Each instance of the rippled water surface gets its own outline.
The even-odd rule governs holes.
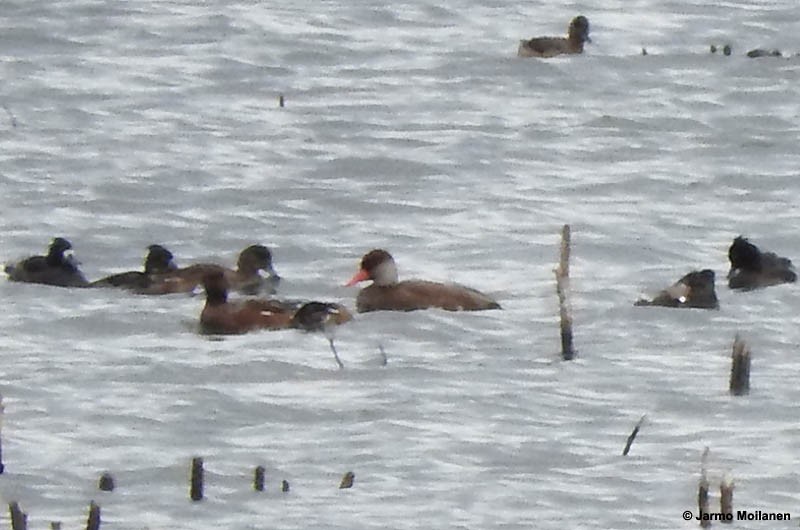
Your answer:
[[[182,264],[213,259],[232,265],[240,249],[256,241],[272,247],[284,297],[332,299],[353,306],[356,289],[343,287],[365,251],[380,246],[393,252],[402,276],[464,283],[497,297],[505,309],[480,313],[369,313],[337,331],[336,344],[347,368],[338,371],[324,337],[287,331],[210,340],[195,333],[203,295],[148,298],[101,290],[75,290],[0,282],[4,313],[0,321],[0,392],[4,397],[2,501],[19,500],[33,528],[83,526],[90,499],[102,505],[104,529],[378,528],[683,528],[682,511],[695,509],[700,456],[707,445],[714,507],[722,475],[734,478],[736,508],[800,515],[797,356],[800,342],[800,296],[795,285],[737,294],[726,288],[727,248],[738,233],[782,255],[800,259],[798,198],[800,57],[750,60],[743,53],[757,46],[799,52],[800,9],[795,2],[611,2],[595,5],[456,0],[452,2],[134,2],[6,0],[0,11],[0,195],[3,262],[43,251],[54,235],[69,238],[90,279],[139,267],[147,244],[164,243]],[[698,267],[716,270],[720,311],[635,308],[631,304]],[[573,229],[572,295],[578,360],[561,362],[554,277],[560,229],[567,222]],[[570,18],[580,12],[591,20],[593,42],[582,56],[544,60],[516,58],[519,38],[563,33]],[[752,393],[735,399],[727,394],[731,342],[740,332],[753,347]],[[206,459],[206,501],[193,504],[187,498],[191,457]],[[253,493],[250,478],[256,464],[267,467],[267,493]],[[627,458],[620,455],[628,433],[644,413],[647,419]],[[106,470],[117,478],[116,492],[98,492],[97,479]],[[734,46],[731,57],[708,53],[711,44]],[[339,478],[352,469],[355,487],[339,491]],[[734,528],[768,528],[773,524],[739,521]]]

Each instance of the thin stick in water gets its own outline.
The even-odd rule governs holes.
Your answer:
[[[709,483],[707,477],[706,465],[709,452],[709,448],[706,446],[701,459],[701,475],[698,486],[698,493],[697,497],[698,503],[698,517],[700,520],[700,526],[706,528],[710,526],[711,521],[705,518],[704,515],[709,513],[709,501],[708,497],[709,491]]]
[[[86,530],[99,530],[101,522],[100,515],[101,510],[99,506],[94,501],[90,501],[90,508],[88,517],[87,522]]]
[[[192,459],[190,493],[190,498],[194,501],[199,501],[203,499],[203,482],[204,478],[203,465],[203,461],[202,457],[195,457]]]
[[[622,453],[623,456],[627,456],[631,447],[631,446],[637,435],[645,420],[646,416],[647,415],[643,415],[637,423],[634,428],[630,435],[628,436],[626,444]]]
[[[264,491],[265,479],[265,468],[262,466],[258,466],[255,468],[254,479],[254,489],[257,491]]]
[[[340,481],[339,489],[348,489],[352,487],[354,482],[355,474],[351,471],[347,471]]]
[[[731,370],[729,388],[730,393],[737,396],[748,394],[750,389],[750,365],[751,353],[749,348],[745,342],[736,334],[733,345]]]
[[[10,513],[12,530],[27,530],[27,515],[21,509],[17,501],[14,501],[9,504],[9,509]]]
[[[2,395],[0,395],[0,474],[4,473],[4,464],[2,458],[2,429],[4,417],[5,407],[2,401]]]
[[[345,367],[344,366],[338,355],[336,348],[335,349],[333,338],[328,337],[330,338],[328,338],[331,350],[333,353],[336,361],[339,367],[339,369],[343,369]]]
[[[560,326],[561,334],[562,356],[564,360],[574,360],[575,354],[573,343],[572,320],[569,307],[567,296],[569,288],[569,263],[571,248],[571,230],[569,225],[564,225],[562,229],[562,234],[559,265],[555,272],[557,293],[559,300]]]
[[[382,361],[382,366],[387,366],[388,364],[388,358],[384,348],[382,344],[379,343],[378,346]]]
[[[733,498],[734,482],[729,476],[725,476],[721,482],[720,487],[720,491],[721,495],[720,500],[720,512],[725,516],[722,520],[723,523],[732,523],[733,519]]]

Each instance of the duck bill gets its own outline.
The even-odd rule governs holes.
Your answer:
[[[360,282],[365,281],[369,279],[369,273],[365,270],[361,269],[344,285],[346,286],[352,286]]]

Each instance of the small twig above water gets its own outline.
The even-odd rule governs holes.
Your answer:
[[[332,337],[328,337],[329,342],[331,350],[340,369],[344,369],[344,366],[338,355],[337,351],[335,347],[333,338]]]
[[[631,447],[631,446],[637,435],[645,420],[646,416],[647,415],[643,415],[637,423],[628,438],[626,444],[622,453],[623,456],[627,456]]]

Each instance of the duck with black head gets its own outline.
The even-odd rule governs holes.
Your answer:
[[[359,270],[346,285],[351,286],[363,281],[372,280],[372,284],[362,289],[357,295],[356,304],[358,313],[380,310],[408,311],[432,308],[439,308],[452,311],[500,309],[501,307],[494,299],[474,289],[455,284],[445,284],[421,280],[411,280],[399,281],[397,269],[394,259],[386,250],[376,249],[365,254],[362,258]]]
[[[730,270],[728,274],[728,284],[731,289],[750,290],[785,283],[794,283],[798,278],[790,259],[779,256],[772,252],[762,252],[758,247],[742,236],[737,236],[729,248],[728,255],[730,263]]]
[[[153,278],[157,275],[164,274],[177,269],[173,255],[170,251],[161,245],[154,244],[147,247],[148,252],[145,258],[143,271],[130,271],[111,275],[95,281],[90,284],[91,287],[108,287],[128,289],[136,292],[145,290],[153,284]]]
[[[52,240],[47,256],[32,256],[13,264],[8,264],[4,267],[10,281],[42,284],[54,286],[69,287],[87,287],[89,283],[78,267],[79,263],[72,255],[72,244],[64,238],[58,237]]]
[[[152,284],[141,292],[148,294],[164,294],[193,292],[201,285],[205,276],[211,272],[222,272],[226,279],[226,284],[229,289],[245,294],[256,295],[261,293],[274,294],[281,278],[274,269],[271,251],[264,245],[256,244],[246,247],[239,255],[236,269],[230,269],[214,263],[200,263],[154,276]],[[265,272],[267,276],[261,276],[261,271]]]
[[[715,289],[715,274],[713,270],[706,269],[698,271],[693,271],[687,274],[671,286],[663,290],[651,300],[640,299],[633,305],[640,306],[656,306],[676,308],[718,309],[719,305]]]
[[[518,57],[530,57],[549,58],[564,54],[581,54],[584,50],[584,43],[591,42],[589,35],[589,21],[585,16],[579,15],[572,19],[569,25],[567,37],[537,37],[526,40],[521,40],[518,49]]]

